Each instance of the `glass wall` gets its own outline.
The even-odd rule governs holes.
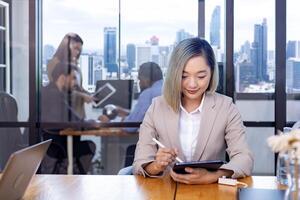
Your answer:
[[[28,5],[28,1],[24,0],[25,1],[12,1],[10,4],[0,0],[0,14],[1,18],[0,23],[0,91],[11,95],[16,101],[18,109],[18,121],[28,121],[29,97],[29,38]],[[3,119],[3,121],[12,121],[8,119]]]
[[[42,11],[43,21],[42,40],[43,52],[41,82],[41,122],[54,122],[58,123],[71,122],[141,122],[148,107],[154,97],[160,95],[164,76],[169,58],[174,46],[182,40],[187,38],[197,36],[197,13],[198,1],[183,2],[179,0],[175,1],[140,1],[136,0],[124,1],[116,1],[80,0],[75,3],[69,0],[57,1],[43,1]],[[126,159],[124,153],[129,145],[137,142],[137,134],[124,138],[107,136],[95,139],[95,137],[81,137],[81,139],[93,140],[96,145],[96,156],[93,163],[95,168],[100,169],[91,173],[115,174],[123,166]],[[58,134],[60,130],[49,124],[41,130],[44,136],[54,138],[53,133]],[[139,128],[123,128],[122,132],[136,133]],[[63,127],[68,128],[68,123],[64,123]],[[114,155],[113,159],[108,155]]]
[[[43,93],[43,89],[49,90],[46,86],[48,86],[52,79],[52,72],[58,62],[74,64],[76,68],[74,76],[77,79],[69,83],[77,86],[79,91],[83,93],[81,100],[74,100],[72,96],[65,95],[66,101],[74,101],[75,110],[79,113],[79,117],[96,120],[101,113],[99,109],[94,109],[93,105],[97,105],[97,103],[92,104],[92,96],[88,96],[95,91],[97,80],[108,79],[114,79],[118,78],[118,39],[119,32],[118,27],[118,1],[100,1],[94,0],[73,2],[67,0],[63,1],[43,1],[43,33],[42,86],[44,86],[42,90],[42,104],[52,104],[53,102],[46,96],[47,92]],[[55,117],[42,117],[42,121],[56,121]],[[104,96],[112,92],[107,87],[103,94]],[[63,90],[67,90],[69,86],[62,84]],[[76,56],[72,55],[73,49],[75,49],[73,54],[78,54]],[[65,119],[69,121],[72,119]]]
[[[250,93],[274,93],[275,69],[275,0],[258,1],[248,0],[246,1],[234,1],[234,55],[235,75],[236,79],[235,86],[237,92]],[[259,4],[259,7],[255,6]]]
[[[0,0],[0,125],[0,171],[2,171],[11,153],[24,147],[28,146],[28,129],[23,127],[20,123],[26,124],[29,116],[29,8],[27,0],[21,1],[4,1]]]
[[[264,98],[258,93],[274,93],[275,89],[275,0],[270,0],[256,2],[252,1],[234,1],[234,55],[233,59],[234,63],[235,79],[235,89],[236,93],[248,93],[244,99],[241,95],[237,95],[236,103],[243,117],[244,122],[256,122],[258,126],[260,122],[274,122],[275,116],[275,105],[272,98]],[[255,159],[254,174],[274,174],[274,154],[268,148],[266,144],[267,137],[274,134],[274,128],[253,128],[247,127],[247,137],[249,145],[252,147]],[[259,3],[260,7],[254,6]],[[260,142],[256,141],[259,136]],[[263,152],[266,156],[261,156]],[[267,162],[263,159],[268,158]],[[246,99],[252,96],[253,95],[251,99]]]
[[[287,121],[298,121],[300,118],[300,106],[299,102],[300,82],[300,37],[299,35],[300,27],[297,25],[300,15],[297,8],[300,6],[299,1],[295,0],[288,0],[287,3],[287,30],[286,34],[287,38],[286,49],[286,90],[288,95],[287,106]]]
[[[165,73],[169,57],[175,45],[183,39],[197,35],[198,25],[198,1],[162,1],[158,2],[136,1],[120,1],[80,0],[75,2],[70,0],[44,0],[42,4],[42,58],[38,66],[41,73],[40,78],[32,81],[40,81],[42,121],[31,121],[34,127],[58,128],[56,126],[67,128],[70,121],[77,117],[94,122],[117,122],[128,120],[127,116],[136,108],[141,94],[146,89],[140,73],[141,64],[149,61],[157,63],[162,74]],[[251,122],[269,122],[273,123],[275,113],[273,96],[275,85],[275,0],[257,1],[234,1],[234,60],[235,82],[237,97],[236,102],[245,122]],[[1,107],[10,109],[14,112],[0,112],[0,126],[6,128],[4,122],[27,122],[29,114],[29,73],[35,69],[29,65],[29,45],[30,30],[29,25],[29,0],[16,1],[10,0],[0,0],[0,91],[10,95],[5,96],[11,99],[11,107]],[[287,1],[287,59],[286,90],[288,94],[287,109],[287,121],[295,121],[299,120],[297,65],[299,57],[299,42],[297,20],[297,0]],[[124,153],[128,145],[135,143],[137,139],[137,134],[131,138],[111,137],[98,137],[84,136],[81,140],[93,140],[96,145],[96,159],[92,160],[96,167],[94,173],[116,173],[116,170],[122,167],[125,158]],[[224,63],[225,44],[224,21],[226,17],[224,0],[206,0],[205,5],[205,37],[213,46],[220,64]],[[264,140],[274,132],[273,128],[263,128],[247,127],[247,138],[256,158],[254,174],[270,174],[274,172],[274,156],[265,145]],[[77,105],[76,98],[77,93],[72,93],[71,86],[83,92],[82,100]],[[65,60],[58,60],[60,45],[66,44]],[[53,74],[48,69],[60,64],[68,69],[62,72],[58,70]],[[264,152],[270,160],[266,162],[260,161],[259,152]],[[18,128],[18,137],[22,138],[25,129]],[[110,164],[117,166],[113,171],[108,171]],[[110,152],[116,157],[117,162],[109,157]],[[122,107],[122,115],[114,111]],[[53,107],[60,98],[60,107]],[[260,93],[266,94],[269,98],[261,98]],[[49,85],[56,90],[44,90]],[[63,97],[58,95],[57,90],[63,91]],[[254,139],[262,136],[261,143]],[[37,112],[33,105],[30,112]],[[1,113],[12,113],[12,117]],[[73,42],[74,32],[80,37],[76,36]],[[98,118],[105,114],[107,118]],[[87,121],[81,121],[84,127]],[[22,124],[17,127],[30,126]],[[74,112],[80,115],[74,117]],[[57,122],[52,124],[43,122]],[[113,95],[117,95],[114,101]],[[60,73],[65,73],[62,77]]]

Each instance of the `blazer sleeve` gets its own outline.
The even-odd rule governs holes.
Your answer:
[[[233,171],[234,173],[231,178],[239,178],[247,176],[250,176],[252,171],[254,162],[252,154],[246,142],[245,132],[245,128],[240,114],[237,108],[230,99],[228,114],[228,118],[227,125],[225,129],[225,139],[227,146],[226,150],[230,158],[230,162],[220,167],[223,169],[228,169]]]
[[[157,148],[156,144],[152,141],[152,138],[157,138],[157,132],[155,128],[155,122],[154,118],[155,112],[155,101],[153,101],[146,113],[143,121],[140,127],[139,138],[136,148],[135,152],[135,156],[133,166],[133,174],[137,174],[142,175],[145,177],[147,176],[154,177],[158,177],[162,175],[161,173],[159,176],[151,176],[144,170],[143,165],[154,161],[157,152]]]

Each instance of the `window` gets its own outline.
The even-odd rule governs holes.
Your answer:
[[[9,53],[10,41],[9,34],[10,36],[9,27],[9,4],[2,1],[0,1],[0,17],[1,15],[0,22],[0,91],[3,91],[10,92],[10,57]]]
[[[18,108],[18,121],[27,121],[29,114],[28,109],[29,111],[29,33],[28,0],[20,1],[8,1],[9,3],[4,2],[0,0],[0,91],[4,91],[13,96],[16,101]]]
[[[82,84],[82,88],[87,92],[94,93],[100,89],[103,95],[115,95],[125,84],[132,85],[130,100],[131,113],[137,103],[137,99],[146,84],[150,85],[158,83],[151,95],[157,94],[162,85],[162,75],[166,70],[168,61],[174,46],[182,40],[190,37],[197,36],[197,21],[198,1],[194,0],[187,3],[180,0],[155,1],[125,0],[118,1],[90,0],[79,0],[75,2],[71,0],[44,0],[42,9],[43,23],[43,42],[42,64],[41,99],[42,104],[41,111],[41,126],[52,128],[57,125],[45,123],[50,122],[63,123],[61,127],[69,127],[71,119],[67,109],[57,109],[65,119],[69,117],[66,121],[57,121],[60,116],[51,119],[49,113],[55,109],[49,105],[54,105],[57,99],[45,92],[44,88],[55,87],[53,79],[54,73],[49,70],[52,64],[57,62],[58,51],[65,35],[71,32],[79,35],[83,42],[81,55],[75,64],[80,68],[81,73],[76,74],[77,84]],[[132,133],[132,137],[119,138],[101,137],[101,143],[97,141],[97,152],[101,152],[101,156],[96,158],[103,174],[115,174],[123,166],[124,157],[115,152],[124,152],[129,144],[136,143],[137,135]],[[102,113],[107,113],[103,106],[85,102],[83,112],[73,109],[82,117],[89,119],[97,119]],[[148,80],[143,82],[139,70],[142,64],[149,61],[154,62],[155,73],[149,70],[145,74],[151,75],[151,84]],[[124,122],[140,122],[141,112],[133,112],[139,117],[125,118]],[[73,56],[70,50],[72,44],[67,44],[67,60],[72,62]],[[72,96],[66,94],[64,103],[69,103],[74,106]],[[119,116],[109,122],[119,122],[123,119]],[[124,104],[125,100],[124,95],[117,99]],[[111,159],[109,155],[111,150],[115,156]],[[116,102],[105,100],[109,104]],[[152,80],[152,76],[157,76],[154,81]],[[144,109],[145,105],[139,107]],[[48,101],[49,104],[42,103]],[[125,106],[128,110],[130,106]],[[144,104],[148,104],[148,100]]]
[[[297,25],[300,15],[297,8],[300,6],[299,1],[295,0],[288,0],[287,3],[287,24],[286,37],[287,35],[286,48],[286,91],[288,95],[287,108],[287,121],[298,121],[299,119],[300,108],[299,99],[296,95],[300,93],[300,35],[299,37],[300,27]]]
[[[271,0],[261,1],[255,1],[249,0],[247,1],[234,1],[234,42],[234,53],[235,81],[236,92],[247,93],[274,93],[275,73],[275,17],[275,1]],[[259,7],[255,6],[259,4]]]
[[[225,1],[223,0],[216,0],[212,1],[206,1],[205,4],[206,21],[205,22],[205,32],[206,30],[205,36],[206,40],[211,44],[214,50],[216,57],[217,62],[223,62],[225,61],[224,48],[224,27],[225,21],[224,23],[225,9]]]

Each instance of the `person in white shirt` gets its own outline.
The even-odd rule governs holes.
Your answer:
[[[167,171],[175,181],[188,184],[206,184],[216,182],[218,178],[224,176],[236,178],[248,176],[251,174],[253,166],[253,157],[247,145],[245,137],[245,128],[240,114],[230,98],[215,92],[218,84],[218,71],[213,50],[207,41],[199,38],[189,38],[179,43],[175,48],[171,57],[163,88],[163,95],[154,99],[146,114],[141,126],[133,166],[133,173],[153,177],[163,176]],[[216,160],[225,160],[225,153],[228,153],[230,160],[227,164],[222,165],[217,171],[209,171],[205,169],[185,168],[185,171],[189,174],[176,174],[171,168],[177,157],[185,161]],[[163,144],[167,148],[159,148],[153,140],[153,137]]]

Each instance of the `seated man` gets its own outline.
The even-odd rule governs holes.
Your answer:
[[[46,87],[42,88],[42,113],[41,118],[43,122],[76,122],[83,121],[85,120],[79,117],[79,116],[70,105],[71,92],[76,82],[76,68],[73,64],[58,63],[52,73],[53,80]],[[73,154],[77,162],[79,173],[86,173],[88,170],[95,152],[95,144],[90,141],[80,141],[80,137],[76,136],[77,137],[73,137]],[[53,139],[53,143],[62,148],[65,153],[67,150],[67,140],[66,136],[60,136],[59,133],[60,129],[42,129],[44,139]],[[64,159],[66,158],[66,153],[62,155],[57,148],[52,148],[52,151],[48,151],[48,155],[55,158]]]
[[[116,108],[118,115],[123,118],[122,122],[139,122],[143,121],[146,112],[148,108],[151,104],[153,98],[161,95],[162,92],[163,78],[162,72],[158,64],[151,62],[146,62],[141,65],[138,72],[139,85],[141,90],[137,103],[134,108],[131,112],[123,108],[119,107]],[[135,148],[136,145],[131,145],[127,147],[126,154],[125,166],[129,166],[133,163]],[[123,128],[123,131],[131,133],[138,131],[138,128]],[[108,122],[109,118],[105,115],[99,117],[100,121],[104,122]]]
[[[151,104],[153,98],[161,95],[163,82],[163,77],[162,72],[160,68],[156,63],[152,62],[146,62],[141,65],[138,72],[139,85],[141,90],[137,103],[134,108],[131,112],[128,110],[121,107],[116,107],[117,112],[119,116],[123,118],[122,122],[139,122],[143,121],[143,119],[148,108]],[[99,117],[100,121],[104,122],[108,122],[109,118],[105,115]],[[136,132],[139,128],[127,128],[123,131],[130,132]]]

